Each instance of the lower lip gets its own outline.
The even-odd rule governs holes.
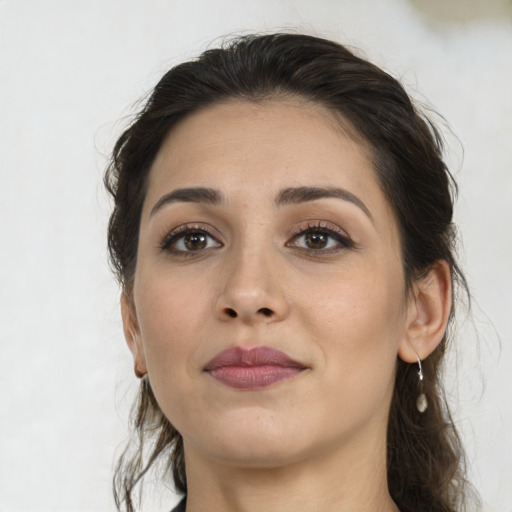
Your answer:
[[[211,376],[226,386],[238,389],[253,390],[264,388],[285,380],[292,378],[304,370],[296,367],[288,367],[276,365],[260,365],[258,366],[227,366],[207,371]]]

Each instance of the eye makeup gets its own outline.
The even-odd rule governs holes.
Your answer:
[[[300,250],[304,250],[311,254],[315,254],[319,256],[329,254],[334,254],[347,249],[352,249],[356,246],[349,236],[342,230],[336,226],[321,220],[311,220],[304,223],[297,228],[296,233],[286,245]]]
[[[222,247],[223,245],[211,232],[207,225],[197,223],[186,223],[172,230],[164,236],[160,243],[160,249],[174,255],[182,255],[202,252],[209,249]]]

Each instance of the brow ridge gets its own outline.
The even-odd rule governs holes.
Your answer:
[[[275,201],[277,206],[281,206],[312,201],[325,198],[332,198],[339,199],[350,202],[359,207],[373,222],[373,217],[369,209],[361,199],[352,193],[345,189],[336,187],[304,187],[292,187],[282,190],[278,195]]]
[[[276,197],[275,202],[276,206],[283,206],[293,204],[297,204],[327,198],[332,198],[339,199],[350,202],[358,207],[373,221],[373,216],[362,200],[358,197],[345,189],[337,187],[315,187],[303,186],[301,187],[290,187],[282,190]],[[218,205],[224,201],[222,193],[218,190],[207,187],[189,187],[177,189],[166,194],[159,199],[151,210],[150,217],[166,205],[175,202],[185,202],[204,203],[214,205]]]
[[[166,194],[157,201],[151,210],[150,217],[162,208],[167,205],[174,202],[183,202],[204,203],[213,205],[217,205],[223,202],[223,197],[220,191],[207,187],[191,187],[189,188],[180,188]]]

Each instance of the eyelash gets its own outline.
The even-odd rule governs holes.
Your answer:
[[[352,249],[356,246],[354,243],[346,233],[337,228],[334,228],[319,221],[311,224],[309,221],[306,228],[302,227],[298,229],[296,233],[287,244],[287,246],[295,247],[291,243],[310,233],[319,234],[324,234],[337,241],[337,246],[325,249],[299,248],[312,255],[329,254],[348,249]]]
[[[214,240],[219,246],[223,246],[217,239],[206,227],[202,226],[186,224],[175,229],[165,235],[160,245],[161,250],[166,251],[172,254],[186,256],[191,255],[196,251],[187,251],[179,249],[173,249],[172,245],[177,243],[181,239],[190,234],[202,234]]]
[[[315,223],[308,222],[306,228],[300,227],[286,244],[287,247],[294,247],[307,253],[312,255],[329,254],[348,249],[353,249],[355,245],[348,235],[342,231],[319,221]],[[172,248],[172,246],[189,234],[205,235],[219,245],[216,247],[221,247],[224,245],[204,226],[186,224],[175,229],[164,236],[160,244],[160,249],[174,255],[187,257],[193,255],[197,251]],[[294,243],[300,238],[312,233],[315,234],[324,234],[338,242],[335,247],[327,248],[304,248],[297,247]],[[199,253],[212,247],[208,247],[204,249],[198,249],[197,253]]]

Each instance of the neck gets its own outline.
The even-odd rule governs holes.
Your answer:
[[[187,512],[198,512],[206,510],[213,512],[289,512],[305,511],[328,512],[399,512],[388,492],[387,481],[385,444],[380,440],[363,438],[360,443],[350,443],[350,447],[344,447],[277,467],[265,468],[241,467],[198,457],[193,448],[185,445],[188,488]]]

